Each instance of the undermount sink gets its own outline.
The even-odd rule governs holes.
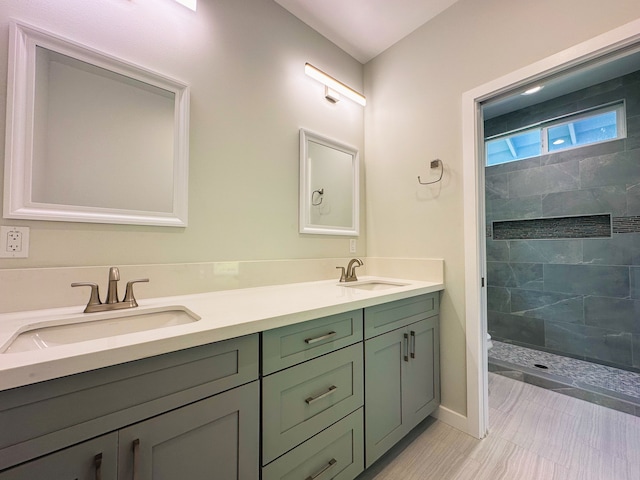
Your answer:
[[[349,284],[340,284],[340,286],[364,290],[382,290],[395,287],[402,286],[406,286],[406,283],[393,282],[374,280],[369,281],[365,281]]]
[[[58,320],[38,325],[29,330],[21,332],[2,353],[15,353],[46,349],[56,346],[144,331],[191,323],[200,320],[199,316],[182,306],[173,306],[153,309],[119,311],[90,314],[86,318],[80,317],[68,321]]]

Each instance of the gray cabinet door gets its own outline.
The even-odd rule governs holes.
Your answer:
[[[409,361],[403,363],[404,370],[403,375],[403,414],[405,418],[403,422],[408,429],[412,429],[436,409],[440,401],[439,374],[439,342],[438,317],[435,316],[408,326],[405,331],[409,333]]]
[[[44,479],[67,480],[116,480],[117,472],[117,444],[118,440],[117,433],[112,433],[79,444],[23,464],[0,473],[0,480],[31,480]]]
[[[403,365],[407,347],[407,343],[404,337],[405,329],[399,329],[365,341],[365,437],[366,467],[368,467],[407,433],[403,425],[403,403],[402,399]]]
[[[434,316],[365,341],[365,447],[367,468],[418,424],[436,409],[440,401],[439,374],[439,343],[438,316]]]
[[[172,411],[124,429],[119,432],[119,448],[120,452],[118,469],[120,479],[152,480],[172,480],[179,479],[202,480],[214,478],[218,480],[257,480],[259,475],[258,447],[259,443],[259,382],[251,383]]]

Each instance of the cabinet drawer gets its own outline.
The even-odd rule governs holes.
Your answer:
[[[116,431],[112,433],[93,439],[9,469],[0,473],[0,480],[72,479],[81,480],[94,480],[98,478],[105,480],[115,480],[117,476],[117,455],[118,435]]]
[[[366,308],[364,312],[364,322],[365,338],[367,339],[407,325],[438,314],[439,312],[439,292],[433,293],[409,298],[375,306]]]
[[[276,460],[262,469],[262,480],[289,480],[316,479],[351,480],[364,470],[363,459],[363,421],[362,409],[359,409]]]
[[[269,374],[355,343],[363,339],[363,332],[362,309],[321,318],[263,332],[263,375]]]
[[[363,355],[362,344],[360,343],[263,378],[263,459],[263,464],[269,463],[280,455],[352,412],[363,404]]]
[[[0,403],[0,469],[122,427],[257,379],[258,375],[258,334],[192,348],[1,392]]]

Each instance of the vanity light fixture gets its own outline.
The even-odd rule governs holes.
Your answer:
[[[341,95],[363,106],[366,106],[366,98],[362,95],[348,86],[310,64],[306,62],[305,67],[305,72],[307,75],[325,85],[325,97],[335,103],[338,99],[336,93]]]
[[[543,85],[539,85],[534,87],[533,87],[525,91],[520,95],[531,95],[536,93],[543,89],[544,87]]]
[[[197,0],[174,0],[186,7],[194,11],[195,13],[197,6]]]

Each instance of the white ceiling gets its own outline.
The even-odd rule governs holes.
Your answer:
[[[454,4],[458,0],[273,0],[359,61],[364,64]],[[501,115],[575,91],[640,69],[640,46],[577,67],[545,79],[542,83],[546,86],[538,95],[522,96],[517,92],[510,92],[484,104],[483,114],[486,119]]]
[[[320,33],[363,64],[367,62],[458,1],[456,0],[274,0],[295,16]]]

